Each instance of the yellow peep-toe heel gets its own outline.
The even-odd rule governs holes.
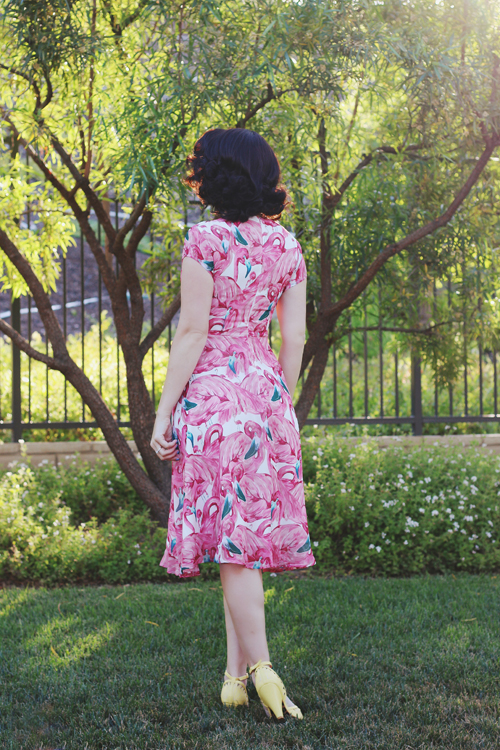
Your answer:
[[[271,662],[259,660],[249,671],[250,675],[255,672],[255,686],[260,699],[265,711],[269,718],[271,717],[270,712],[271,710],[277,719],[283,719],[283,704],[288,713],[295,718],[302,719],[303,717],[301,710],[287,698],[285,686],[280,678],[272,668]]]
[[[223,705],[229,707],[235,707],[241,705],[249,706],[247,690],[244,682],[248,676],[247,674],[241,677],[234,677],[226,671],[224,676],[225,678],[221,692],[221,700]]]

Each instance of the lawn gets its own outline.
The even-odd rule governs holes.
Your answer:
[[[500,747],[500,616],[499,577],[465,575],[387,579],[298,577],[288,573],[274,577],[265,574],[269,642],[274,665],[283,677],[291,696],[304,710],[304,722],[289,719],[282,725],[266,719],[252,686],[249,709],[223,710],[219,698],[225,651],[221,588],[217,582],[193,580],[176,584],[138,584],[117,587],[5,588],[0,591],[0,747],[11,750],[132,750],[139,749],[260,750],[340,748],[390,750],[443,748],[475,750]]]

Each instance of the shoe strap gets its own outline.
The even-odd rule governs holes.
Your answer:
[[[248,679],[248,675],[246,672],[244,676],[238,677],[237,677],[230,675],[226,670],[225,672],[225,680],[230,680],[239,682],[243,682],[244,680]]]
[[[272,669],[272,663],[269,661],[265,661],[259,660],[256,664],[250,667],[249,672],[250,676],[254,671],[261,668],[262,667],[271,667]]]

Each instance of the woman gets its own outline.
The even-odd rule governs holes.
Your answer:
[[[288,699],[283,683],[271,667],[266,639],[262,571],[277,571],[308,567],[314,564],[306,518],[298,426],[291,399],[299,374],[305,335],[306,271],[299,243],[277,221],[286,205],[286,191],[278,185],[280,174],[278,160],[267,142],[257,133],[243,129],[216,129],[206,132],[196,143],[187,180],[204,205],[210,205],[217,218],[190,227],[182,255],[180,319],[172,346],[165,384],[159,406],[151,444],[161,460],[173,460],[172,493],[166,550],[160,565],[182,578],[199,575],[199,563],[214,561],[220,564],[227,635],[227,669],[221,695],[223,705],[247,705],[247,665],[267,715],[283,719],[282,704],[291,715],[302,719],[301,710]],[[268,343],[268,326],[276,308],[283,340],[278,361]]]

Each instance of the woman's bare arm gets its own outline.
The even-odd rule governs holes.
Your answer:
[[[286,383],[290,393],[293,396],[299,375],[302,360],[306,329],[306,281],[302,281],[284,292],[278,302],[277,307],[277,312],[282,338],[282,343],[278,359],[284,373]]]
[[[170,417],[197,363],[205,345],[208,333],[209,317],[213,292],[213,277],[196,261],[189,257],[183,259],[181,278],[181,308],[179,322],[172,344],[166,378],[157,412],[151,445],[161,458],[170,460],[175,457],[176,445],[172,438]]]

